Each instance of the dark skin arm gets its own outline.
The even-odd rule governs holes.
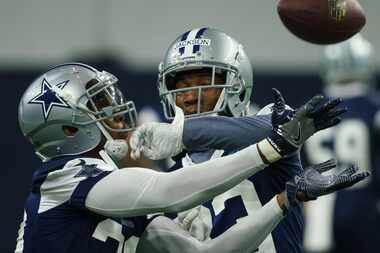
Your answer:
[[[285,193],[283,192],[279,194],[276,197],[278,203],[281,209],[283,210],[287,209],[285,207]],[[296,195],[297,199],[302,202],[303,202],[307,201],[306,194],[302,192],[297,192]]]

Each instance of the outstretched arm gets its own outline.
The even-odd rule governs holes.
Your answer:
[[[115,171],[103,178],[92,187],[87,196],[85,202],[86,208],[96,213],[112,217],[124,217],[137,216],[159,212],[179,212],[196,206],[226,191],[262,169],[267,165],[263,162],[269,163],[274,162],[282,157],[265,139],[257,144],[248,147],[234,154],[187,167],[187,168],[168,173],[154,171],[149,169],[139,168],[127,168]]]
[[[315,96],[304,105],[293,112],[285,110],[285,102],[280,92],[275,89],[275,104],[273,112],[271,116],[271,124],[268,128],[268,123],[263,120],[259,121],[259,117],[255,119],[251,118],[223,119],[200,118],[196,120],[189,120],[182,124],[148,123],[140,127],[134,132],[130,141],[130,145],[132,150],[131,156],[137,158],[143,153],[145,157],[155,160],[167,158],[176,155],[181,152],[183,147],[197,151],[207,148],[216,149],[236,149],[244,147],[256,138],[253,129],[267,126],[264,136],[258,136],[264,138],[265,134],[272,134],[271,139],[276,138],[283,139],[294,146],[296,149],[308,138],[316,132],[332,126],[338,124],[340,120],[338,116],[346,111],[346,109],[337,107],[341,101],[340,99],[331,100],[324,104],[324,96]],[[176,114],[182,110],[176,108]],[[223,120],[224,124],[219,124]],[[250,126],[251,130],[247,130]]]
[[[164,252],[168,253],[175,252],[203,253],[220,252],[230,253],[235,252],[254,252],[268,235],[279,223],[287,212],[300,201],[306,201],[316,199],[317,197],[331,193],[341,189],[349,187],[369,176],[369,172],[359,172],[358,168],[351,167],[335,175],[323,176],[322,173],[335,167],[336,165],[335,161],[331,160],[312,166],[306,169],[300,176],[296,176],[294,180],[287,183],[286,191],[276,196],[253,214],[245,217],[239,222],[219,236],[215,238],[203,241],[197,240],[171,220],[165,217],[159,217],[154,219],[147,227],[139,242],[137,249],[137,253],[154,252]]]

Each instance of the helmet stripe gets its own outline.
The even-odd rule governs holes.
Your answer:
[[[191,56],[191,55],[193,51],[193,46],[194,48],[193,42],[195,41],[196,37],[196,36],[201,29],[192,29],[187,37],[185,45],[184,56]]]
[[[188,36],[191,31],[188,31],[182,35],[181,40],[181,41],[185,41],[186,40]],[[180,47],[179,50],[180,55],[182,55],[185,51],[185,47]]]
[[[203,28],[201,29],[197,32],[197,33],[195,37],[197,39],[201,38],[201,37],[207,29],[208,28]],[[199,51],[200,49],[200,45],[194,45],[193,48],[193,53],[195,53]]]

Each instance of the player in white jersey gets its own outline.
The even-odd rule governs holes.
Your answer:
[[[232,38],[223,32],[212,28],[202,28],[191,30],[183,34],[171,43],[159,68],[159,90],[166,117],[170,119],[175,115],[175,104],[185,111],[186,117],[197,119],[186,120],[183,140],[187,153],[176,154],[180,151],[173,151],[171,141],[177,135],[162,127],[163,133],[159,133],[160,125],[153,124],[142,127],[136,133],[147,134],[146,144],[140,143],[131,146],[138,152],[139,145],[144,145],[144,154],[151,158],[161,158],[175,154],[176,165],[170,171],[232,153],[261,139],[271,131],[273,122],[270,114],[256,117],[238,117],[246,115],[252,88],[252,71],[251,66],[242,46]],[[197,239],[212,239],[210,244],[221,238],[230,238],[229,242],[233,241],[230,235],[231,231],[245,231],[245,225],[255,230],[257,234],[249,238],[248,245],[241,243],[239,250],[248,249],[253,252],[267,236],[276,227],[271,236],[267,238],[258,250],[262,252],[300,252],[302,248],[302,213],[299,205],[295,205],[285,219],[262,217],[267,203],[271,203],[278,193],[284,190],[286,182],[303,173],[297,152],[295,152],[268,167],[265,171],[247,179],[237,186],[208,202],[196,210],[190,211],[189,216],[200,213],[195,221],[200,227],[186,221],[186,226]],[[146,238],[161,238],[156,247],[152,240],[148,243],[140,242],[141,248],[166,251],[170,243],[176,246],[175,233],[171,230],[169,240],[154,234]],[[212,114],[236,117],[203,117]],[[154,134],[158,136],[156,144],[153,139]],[[176,214],[168,214],[173,219]],[[183,219],[180,213],[177,220]],[[191,249],[198,249],[195,244]],[[291,114],[292,110],[285,112]],[[149,225],[147,231],[151,230]]]

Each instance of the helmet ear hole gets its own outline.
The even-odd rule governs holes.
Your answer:
[[[70,137],[74,137],[77,132],[78,132],[78,128],[70,126],[63,125],[62,128],[62,130],[66,136]]]

